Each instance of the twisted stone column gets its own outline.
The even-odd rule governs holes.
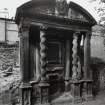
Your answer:
[[[46,63],[47,65],[46,58],[46,38],[45,31],[41,30],[40,30],[40,56],[41,70],[41,80],[43,83],[46,79]]]
[[[73,50],[72,58],[73,56],[72,66],[73,64],[72,70],[72,74],[71,89],[71,94],[73,97],[73,101],[72,99],[73,103],[77,103],[82,101],[81,94],[81,81],[79,81],[80,77],[79,78],[80,74],[80,71],[77,69],[80,69],[80,60],[78,54],[78,44],[80,44],[78,40],[80,39],[78,38],[80,34],[80,33],[77,32],[73,34],[73,45],[72,52]]]
[[[72,59],[73,57],[72,65],[73,63],[72,72],[72,79],[75,80],[77,79],[77,76],[78,72],[77,74],[78,64],[78,37],[79,33],[74,33],[73,36],[73,45],[72,52],[73,50]]]
[[[40,61],[41,67],[40,65],[41,69],[41,80],[39,84],[40,94],[40,103],[43,104],[49,104],[49,84],[47,83],[46,76],[46,71],[47,73],[46,68],[46,63],[47,65],[46,56],[46,38],[45,27],[42,27],[40,30]]]
[[[78,37],[78,50],[77,48],[78,52],[77,63],[78,66],[77,71],[78,74],[77,77],[79,81],[82,77],[82,62],[81,49],[81,44],[82,36],[81,33]]]

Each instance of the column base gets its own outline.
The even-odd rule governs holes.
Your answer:
[[[84,80],[83,87],[84,91],[84,95],[83,96],[84,100],[88,101],[93,100],[92,87],[92,85],[93,81],[91,80]]]
[[[22,94],[21,95],[21,101],[22,105],[31,105],[31,84],[29,83],[22,83],[20,88],[21,88],[22,93],[21,91]]]
[[[93,100],[93,95],[86,95],[85,97],[85,101],[89,101]]]
[[[81,103],[82,102],[81,91],[81,81],[71,81],[71,88],[72,102],[75,103]]]
[[[39,86],[40,96],[40,104],[43,105],[49,105],[50,100],[49,99],[49,84],[45,82],[41,82],[37,85]]]
[[[73,97],[72,102],[73,103],[75,104],[82,103],[82,98],[80,97]]]
[[[70,84],[69,80],[65,80],[65,92],[71,91],[70,90]]]
[[[35,105],[40,103],[40,93],[38,83],[38,81],[30,81],[30,82],[32,86],[32,90],[31,97],[32,105]]]

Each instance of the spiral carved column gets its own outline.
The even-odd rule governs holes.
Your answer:
[[[45,29],[41,29],[40,32],[40,57],[41,71],[41,80],[39,84],[40,92],[40,103],[43,104],[49,104],[49,84],[47,83],[46,76],[46,63],[47,65],[46,58],[46,36]]]
[[[42,31],[41,29],[40,34],[40,56],[41,70],[41,80],[43,83],[46,79],[46,63],[47,65],[46,58],[46,38],[45,31]]]
[[[73,57],[72,65],[73,63],[72,72],[72,79],[75,80],[77,79],[77,70],[78,66],[77,68],[78,64],[78,60],[77,62],[78,58],[78,34],[80,33],[74,33],[73,36],[73,45],[72,52],[73,50],[72,59]]]
[[[79,33],[77,32],[73,34],[73,45],[72,52],[73,50],[72,59],[73,57],[72,66],[73,64],[72,69],[72,75],[71,88],[71,94],[73,98],[72,102],[73,100],[73,103],[77,103],[82,101],[81,94],[81,81],[79,81],[78,74],[78,41]]]

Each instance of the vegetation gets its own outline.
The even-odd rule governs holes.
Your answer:
[[[100,24],[105,25],[105,0],[87,0],[91,3],[96,3],[96,4],[94,8],[100,18],[99,23]]]

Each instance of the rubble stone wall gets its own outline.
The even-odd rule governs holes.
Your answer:
[[[19,88],[20,84],[21,80],[20,82],[21,77],[19,65],[19,47],[16,45],[11,45],[13,46],[7,45],[1,45],[0,48],[0,105],[11,105],[13,103],[19,103],[19,97],[20,99],[19,92]],[[12,64],[12,71],[8,71],[9,69],[7,68],[11,67]]]
[[[2,46],[1,48],[0,46],[0,68],[2,71],[3,67],[4,67],[5,70],[5,67],[4,66],[9,65],[13,64],[11,65],[16,66],[17,63],[19,66],[19,47],[6,47]]]

